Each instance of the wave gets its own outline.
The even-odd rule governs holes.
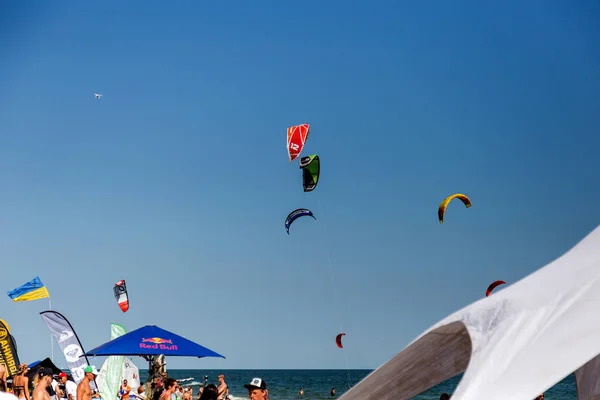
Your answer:
[[[204,382],[194,381],[179,381],[178,379],[178,381],[181,385],[182,386],[186,387],[189,386],[201,386],[205,383]]]

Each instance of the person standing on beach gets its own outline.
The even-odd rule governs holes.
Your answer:
[[[17,375],[13,379],[13,393],[18,399],[23,400],[30,400],[29,387],[29,380],[26,374],[29,370],[27,364],[21,364],[18,369]]]
[[[74,381],[68,379],[68,377],[66,373],[65,372],[61,372],[58,376],[60,384],[64,385],[65,389],[62,398],[66,398],[68,400],[76,400],[77,385],[76,385]]]
[[[171,397],[174,391],[177,384],[176,380],[172,378],[168,378],[164,380],[164,389],[160,396],[160,400],[171,400]]]
[[[121,399],[124,400],[129,400],[130,398],[130,393],[131,389],[129,385],[128,387],[128,383],[127,379],[124,379],[120,389]]]
[[[91,400],[92,396],[92,392],[91,388],[90,383],[99,373],[95,367],[89,365],[84,368],[84,377],[82,381],[78,384],[76,396],[77,400]]]
[[[220,374],[219,376],[218,374],[218,380],[219,384],[217,388],[218,388],[218,393],[217,400],[223,400],[229,395],[227,383],[226,385],[224,378],[225,380],[224,374]]]
[[[6,377],[7,373],[6,367],[2,364],[0,364],[0,380],[4,383],[6,383],[7,375]]]
[[[50,394],[48,393],[47,389],[51,384],[53,378],[51,369],[45,368],[41,368],[38,373],[39,379],[34,389],[33,394],[33,400],[51,400]]]

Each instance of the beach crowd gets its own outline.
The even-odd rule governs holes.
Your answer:
[[[29,369],[27,365],[21,364],[12,381],[12,385],[7,385],[6,370],[3,365],[0,365],[0,400],[102,400],[100,395],[96,390],[92,390],[91,384],[99,373],[95,366],[85,366],[84,371],[84,377],[78,385],[64,372],[54,375],[52,370],[48,368],[40,368],[32,383],[27,376]],[[205,376],[205,384],[198,389],[198,393],[194,397],[194,389],[190,386],[183,386],[176,380],[164,374],[159,374],[149,381],[151,396],[147,396],[144,385],[139,386],[136,390],[132,391],[126,379],[122,382],[117,395],[118,400],[231,400],[224,374],[218,375],[218,384],[208,383]],[[247,389],[250,400],[268,400],[268,390],[264,380],[257,377],[243,386]],[[442,392],[439,400],[450,400],[452,396]],[[541,394],[533,400],[543,400],[545,395]],[[335,389],[331,388],[330,396],[335,396]],[[302,387],[299,392],[300,397],[304,395]]]
[[[102,400],[98,391],[92,389],[92,383],[99,373],[95,366],[88,365],[84,369],[84,378],[77,384],[64,372],[54,375],[50,368],[40,368],[31,383],[27,376],[28,366],[24,364],[19,366],[18,373],[12,378],[12,384],[7,384],[7,375],[5,367],[0,364],[0,400]],[[218,375],[218,384],[211,383],[207,384],[206,379],[204,385],[199,388],[195,397],[192,386],[183,387],[177,380],[161,374],[148,382],[151,394],[147,395],[144,385],[139,386],[136,390],[132,391],[125,378],[122,383],[117,394],[117,400],[231,400],[228,387],[223,374]],[[260,378],[253,378],[248,384],[243,385],[247,389],[250,400],[268,400],[268,391],[265,381]]]

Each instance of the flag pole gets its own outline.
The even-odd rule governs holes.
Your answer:
[[[50,333],[50,337],[51,351],[51,361],[54,362],[53,355],[54,357],[53,340],[52,333]],[[51,298],[49,297],[48,296],[49,308],[51,311]]]

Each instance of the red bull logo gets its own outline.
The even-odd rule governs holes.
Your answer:
[[[142,338],[142,341],[143,343],[148,342],[158,344],[172,344],[172,340],[169,340],[156,337],[152,337],[154,338]]]
[[[157,337],[150,338],[143,338],[140,344],[140,348],[150,349],[173,350],[178,350],[177,345],[173,344],[171,339],[165,339]]]

